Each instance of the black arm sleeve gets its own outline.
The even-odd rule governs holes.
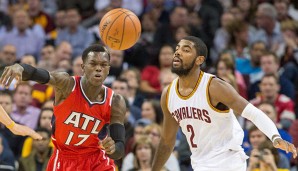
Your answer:
[[[49,72],[46,70],[39,68],[32,67],[31,65],[24,64],[20,64],[24,69],[24,70],[22,74],[22,80],[25,81],[26,81],[30,80],[35,81],[42,84],[45,84],[49,82],[50,78]]]
[[[124,126],[118,123],[114,123],[109,126],[110,132],[110,136],[115,142],[115,152],[112,154],[108,156],[111,158],[117,160],[123,157],[125,152],[125,144],[124,146],[125,138],[125,130]]]

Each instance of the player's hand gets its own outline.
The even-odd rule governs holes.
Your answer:
[[[104,149],[106,153],[110,155],[114,153],[115,151],[115,141],[110,137],[109,137],[105,138],[105,139],[101,141],[101,145],[103,149]]]
[[[295,146],[293,144],[286,141],[280,138],[277,138],[273,143],[274,147],[277,148],[281,149],[287,152],[287,153],[289,152],[293,153],[293,158],[296,158],[297,156],[297,150]]]
[[[17,64],[16,64],[9,66],[5,67],[5,68],[1,77],[0,78],[0,85],[2,85],[7,88],[8,88],[11,83],[14,80],[12,79],[16,79],[18,84],[21,80],[22,82],[22,73],[24,69],[21,65]]]
[[[33,138],[33,139],[40,140],[42,139],[41,135],[40,135],[34,131],[34,130],[26,126],[15,123],[15,124],[10,130],[13,134],[23,136],[29,136]]]

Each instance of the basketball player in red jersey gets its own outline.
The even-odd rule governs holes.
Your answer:
[[[14,78],[25,81],[30,80],[36,81],[43,84],[47,83],[55,87],[55,96],[54,113],[52,121],[52,139],[55,146],[55,150],[49,161],[47,171],[71,171],[75,170],[96,171],[109,171],[116,170],[112,159],[120,159],[124,154],[124,142],[125,130],[123,125],[126,108],[124,100],[122,96],[113,93],[111,89],[104,86],[103,83],[109,72],[110,67],[109,63],[110,55],[108,51],[104,46],[98,45],[92,45],[85,49],[82,55],[83,62],[82,67],[84,74],[82,77],[72,77],[64,72],[51,72],[38,68],[23,64],[16,64],[6,67],[0,79],[0,81],[4,86],[8,86]]]

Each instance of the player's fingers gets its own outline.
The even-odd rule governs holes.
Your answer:
[[[15,76],[16,81],[15,85],[15,89],[20,82],[21,84],[22,79],[22,75],[19,75],[19,74]]]
[[[293,153],[293,157],[296,158],[297,156],[297,149],[296,148],[293,144],[289,143],[290,145],[290,152],[292,152]]]
[[[42,139],[42,136],[34,131],[32,131],[29,136],[33,138],[33,139],[40,140]]]
[[[110,141],[104,145],[105,149],[109,149],[115,144],[113,140]]]
[[[112,140],[111,137],[109,137],[105,138],[103,141],[102,139],[102,144],[105,144]]]
[[[5,74],[4,72],[2,76],[3,76],[3,79],[1,83],[3,86],[6,86],[7,81],[10,77],[11,76],[11,72],[8,68]]]
[[[286,153],[290,152],[289,151],[289,143],[286,141],[285,140],[286,146]]]
[[[15,77],[15,75],[13,73],[8,80],[6,84],[6,88],[9,88],[10,84],[11,84]]]
[[[111,137],[108,137],[102,141],[102,145],[105,147],[111,146],[110,145],[111,143],[112,145],[113,141]]]
[[[36,140],[42,139],[42,137],[32,129],[26,126],[25,126],[21,129],[23,129],[23,134],[22,132],[23,136],[29,136],[33,138],[34,139],[38,139]]]
[[[113,154],[115,151],[115,147],[111,149],[110,154]]]
[[[9,68],[5,67],[3,72],[0,78],[0,84],[4,85],[5,84],[3,80],[4,80],[5,76],[7,75],[8,69]]]
[[[114,153],[115,149],[115,145],[114,144],[109,147],[105,148],[106,153],[110,154]]]

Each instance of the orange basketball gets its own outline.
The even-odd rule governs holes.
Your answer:
[[[141,32],[141,25],[139,20],[137,16],[132,12],[126,9],[122,8],[118,8],[110,11],[104,15],[100,22],[99,27],[99,31],[101,39],[106,45],[113,49],[118,50],[124,50],[129,48],[133,46],[138,40],[140,36]]]

